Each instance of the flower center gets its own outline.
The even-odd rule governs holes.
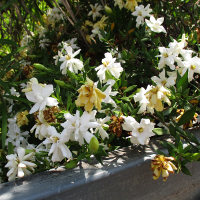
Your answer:
[[[167,83],[166,79],[165,81],[164,79],[161,83],[164,85]]]
[[[70,60],[71,58],[71,56],[70,55],[66,55],[66,60]]]
[[[96,13],[96,8],[93,8],[92,11],[94,13]]]
[[[141,133],[145,130],[141,127],[137,129],[139,133]]]
[[[195,65],[191,65],[190,67],[192,70],[196,69],[196,66]]]
[[[162,55],[166,58],[169,56],[167,55],[169,54],[165,53]]]
[[[102,63],[104,64],[103,65],[106,67],[110,64],[108,63],[110,62],[106,61]]]
[[[142,12],[140,10],[138,13],[138,16],[142,16]]]
[[[56,143],[58,143],[56,142],[60,139],[58,137],[54,136],[52,138],[55,144]]]

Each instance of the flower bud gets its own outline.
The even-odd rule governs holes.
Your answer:
[[[105,5],[104,10],[105,8],[105,12],[109,15],[112,14],[112,10],[109,6]]]
[[[99,143],[96,137],[92,137],[89,144],[89,148],[90,152],[94,154],[97,153],[97,152],[99,148]]]

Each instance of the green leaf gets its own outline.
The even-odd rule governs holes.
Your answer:
[[[2,100],[2,108],[1,106],[2,114],[2,146],[3,150],[5,148],[5,144],[7,132],[7,108],[6,104],[4,100]]]
[[[51,70],[47,68],[43,65],[38,63],[34,63],[33,65],[35,69],[46,71],[51,71]]]
[[[200,153],[187,153],[181,156],[183,156],[183,157],[191,161],[199,161],[200,159]]]
[[[196,111],[196,107],[193,107],[193,108],[185,112],[182,116],[178,122],[178,126],[180,126],[188,122],[193,118]]]
[[[181,170],[184,174],[192,176],[192,175],[189,170],[186,166],[181,166]]]
[[[163,135],[168,134],[168,131],[166,129],[162,128],[154,128],[153,131],[156,135]]]
[[[188,86],[188,71],[186,71],[184,75],[181,77],[179,73],[177,71],[177,77],[176,86],[178,91],[184,91]]]
[[[55,80],[54,78],[54,82],[58,85],[64,88],[68,88],[73,89],[74,87],[72,85],[68,84],[63,81],[59,80]]]
[[[76,159],[72,160],[71,160],[68,162],[67,163],[65,166],[67,169],[71,169],[76,167],[78,162],[78,160],[74,160]]]
[[[14,152],[14,148],[12,143],[10,141],[8,144],[8,155],[11,154],[15,153]]]
[[[129,92],[133,90],[137,87],[137,85],[133,85],[129,87],[125,90],[124,91],[123,93],[125,93]]]

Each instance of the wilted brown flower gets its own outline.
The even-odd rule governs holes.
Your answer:
[[[34,67],[30,65],[27,65],[23,67],[23,73],[25,77],[29,79],[33,77],[33,73]]]
[[[48,108],[44,110],[43,111],[44,119],[45,119],[47,123],[55,123],[56,122],[56,118],[55,113],[57,113],[61,110],[57,107],[55,106]]]
[[[160,177],[160,176],[162,173],[163,181],[166,181],[169,175],[169,173],[174,173],[174,170],[177,170],[176,166],[170,161],[174,161],[176,159],[173,157],[166,157],[162,155],[156,155],[152,161],[151,162],[151,168],[153,172],[153,179],[156,180]]]
[[[120,137],[122,133],[122,124],[124,121],[123,117],[117,117],[113,115],[111,118],[112,121],[111,122],[109,126],[109,130],[113,133],[118,137]]]

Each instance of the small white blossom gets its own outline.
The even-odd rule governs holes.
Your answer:
[[[99,123],[99,125],[96,129],[95,132],[99,131],[99,133],[102,139],[104,140],[105,138],[109,138],[108,134],[104,129],[104,128],[108,128],[110,126],[105,123],[107,122],[111,119],[110,118],[109,116],[104,117],[106,118],[101,119],[97,119],[97,123]]]
[[[189,82],[193,80],[194,76],[195,72],[196,73],[200,74],[200,57],[199,59],[196,55],[195,57],[193,57],[186,61],[183,61],[184,68],[183,66],[182,71],[182,75],[184,75],[187,70],[188,72],[188,80]]]
[[[61,134],[57,132],[57,131],[54,126],[50,126],[49,128],[48,126],[48,134],[51,136],[43,141],[43,144],[48,145],[48,144],[52,144],[48,155],[51,155],[52,153],[52,158],[51,158],[53,162],[59,162],[63,160],[64,158],[68,158],[68,159],[72,158],[72,156],[71,152],[68,147],[67,147],[65,143],[68,142],[68,139],[63,132]]]
[[[52,9],[48,9],[47,12],[47,16],[48,22],[54,26],[56,22],[58,22],[63,19],[63,16],[59,8],[55,7]]]
[[[93,29],[92,30],[92,34],[90,36],[91,38],[95,38],[94,37],[98,36],[99,40],[100,40],[104,37],[102,37],[100,29],[97,27]]]
[[[38,166],[34,163],[33,164],[34,158],[34,154],[33,152],[26,155],[25,154],[25,149],[21,147],[20,146],[17,150],[17,154],[11,154],[6,156],[8,163],[4,166],[10,169],[9,170],[7,174],[9,182],[10,181],[14,180],[16,177],[23,177],[26,175],[30,175],[32,171],[33,172],[34,172],[34,168]]]
[[[133,144],[140,144],[144,145],[148,143],[150,137],[154,136],[155,135],[152,131],[154,128],[154,123],[150,122],[150,120],[148,119],[141,119],[140,123],[137,122],[133,117],[129,116],[130,117],[124,117],[125,122],[122,125],[123,129],[127,131],[131,131],[131,137],[130,139]]]
[[[135,10],[132,14],[133,16],[137,16],[136,21],[137,23],[136,24],[137,29],[139,26],[144,24],[144,21],[145,17],[150,17],[150,13],[152,12],[152,9],[150,9],[150,4],[149,4],[145,7],[145,9],[143,5],[137,6],[136,5]]]
[[[166,65],[170,67],[170,69],[174,70],[175,69],[175,65],[174,64],[176,56],[173,53],[173,49],[169,48],[161,47],[159,47],[159,52],[160,50],[161,55],[156,56],[161,58],[160,59],[158,66],[159,69],[163,68]]]
[[[71,46],[66,46],[65,49],[67,54],[63,56],[62,54],[60,58],[60,59],[58,60],[63,62],[60,67],[60,69],[62,72],[62,74],[66,74],[67,73],[67,69],[72,72],[77,74],[78,72],[78,70],[82,70],[83,66],[83,62],[80,60],[76,58],[74,58],[75,56],[79,54],[81,50],[80,49],[73,53],[73,50]]]
[[[146,90],[142,87],[139,92],[134,95],[134,97],[133,97],[135,102],[139,102],[140,106],[140,109],[138,110],[138,114],[140,114],[144,112],[145,110],[146,112],[147,106],[149,103],[149,102],[145,95],[147,91],[148,90]]]
[[[165,86],[166,87],[170,88],[170,87],[175,85],[176,77],[174,76],[169,76],[168,79],[165,75],[165,69],[163,69],[163,70],[159,75],[159,77],[155,76],[154,76],[151,78],[156,84]]]
[[[115,2],[114,6],[118,6],[120,9],[121,11],[122,7],[123,9],[125,5],[123,0],[114,0]]]
[[[48,133],[48,127],[50,127],[50,126],[46,121],[44,118],[43,112],[41,111],[39,111],[39,113],[37,117],[38,117],[38,118],[37,122],[38,121],[31,129],[30,131],[32,134],[35,129],[35,137],[39,138],[41,141],[44,137],[45,138],[49,136]]]
[[[16,117],[12,118],[9,118],[8,121],[8,129],[6,141],[6,145],[8,145],[9,142],[13,144],[14,148],[16,148],[22,146],[26,146],[27,142],[27,137],[29,136],[29,132],[28,131],[22,132],[21,131],[16,122]]]
[[[79,48],[76,43],[77,39],[78,38],[72,38],[72,39],[59,43],[58,46],[60,46],[64,48],[63,51],[66,47],[70,46],[73,50],[78,49],[79,49]],[[62,50],[61,51],[62,53]]]
[[[97,17],[103,16],[102,15],[102,14],[98,12],[104,9],[103,8],[103,7],[97,3],[95,5],[91,5],[90,3],[91,10],[92,9],[88,14],[88,16],[91,16],[92,14],[93,21],[95,21]]]
[[[123,68],[122,68],[120,63],[116,63],[116,58],[113,58],[111,53],[104,53],[105,57],[106,58],[102,59],[102,65],[99,66],[94,69],[97,71],[98,71],[97,74],[98,78],[99,76],[100,82],[105,82],[106,80],[106,71],[109,71],[115,78],[119,78],[120,76],[120,74],[123,70]]]
[[[38,79],[32,79],[30,80],[34,82],[29,82],[26,89],[22,91],[27,91],[25,94],[27,99],[35,104],[31,109],[29,113],[31,114],[39,110],[44,110],[46,106],[57,106],[58,104],[57,100],[55,98],[49,97],[54,91],[53,90],[53,85],[46,85],[38,84],[36,80]]]
[[[50,40],[45,38],[40,40],[39,41],[39,47],[41,47],[43,49],[47,47],[48,45],[49,47]]]
[[[159,33],[162,32],[166,33],[166,31],[164,27],[160,25],[163,23],[164,19],[164,17],[158,18],[157,21],[154,17],[154,16],[151,15],[150,20],[145,19],[145,21],[147,25],[151,30],[151,31]]]
[[[112,87],[115,83],[115,80],[110,79],[108,80],[106,85],[109,85],[104,92],[104,93],[106,96],[106,98],[102,100],[102,102],[111,104],[116,108],[117,106],[115,102],[110,96],[116,96],[118,92],[112,92]]]
[[[68,139],[72,141],[78,141],[80,145],[83,145],[84,143],[84,139],[88,144],[93,136],[94,138],[94,135],[88,130],[92,128],[97,128],[99,125],[96,121],[95,117],[96,113],[96,111],[94,110],[89,113],[86,111],[85,110],[81,117],[80,115],[80,112],[77,110],[75,115],[71,115],[70,113],[65,114],[64,116],[66,120],[67,121],[61,124],[61,125],[64,129],[63,131]]]

